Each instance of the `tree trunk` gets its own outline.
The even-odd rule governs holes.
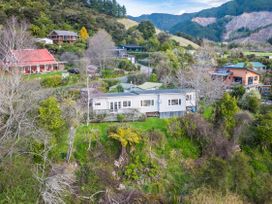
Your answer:
[[[129,161],[127,160],[129,160],[128,155],[126,149],[125,145],[124,147],[123,145],[122,148],[120,156],[118,160],[119,164],[119,167],[122,168],[127,165]]]
[[[75,129],[72,125],[70,128],[69,137],[69,146],[66,157],[66,162],[68,162],[69,164],[70,159],[73,149],[74,139],[75,133]]]

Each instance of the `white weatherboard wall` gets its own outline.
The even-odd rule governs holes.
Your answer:
[[[188,107],[195,107],[196,104],[195,99],[195,93],[192,91],[185,92],[185,91],[180,92],[173,90],[169,90],[168,94],[166,89],[157,91],[144,91],[132,93],[108,94],[97,96],[92,99],[92,107],[93,111],[98,112],[106,112],[123,113],[133,109],[138,111],[143,114],[150,113],[177,113],[174,115],[182,115],[186,112]],[[143,106],[142,103],[146,100],[152,103],[148,106]],[[130,102],[131,106],[124,107],[123,104],[124,101]],[[114,107],[114,111],[111,110],[111,103],[117,105],[117,111]],[[167,117],[172,117],[170,116],[174,114],[163,114]],[[179,102],[176,104],[172,104],[173,100]]]
[[[159,112],[171,112],[186,111],[185,99],[185,95],[169,94],[161,94],[160,97],[160,107]],[[175,100],[181,100],[181,104],[173,105],[169,105],[169,99],[170,101]]]

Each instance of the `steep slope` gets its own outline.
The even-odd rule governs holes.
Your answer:
[[[262,29],[264,25],[264,22],[269,22],[267,24],[272,21],[272,19],[268,14],[266,20],[263,13],[272,11],[272,0],[234,0],[221,5],[221,6],[209,9],[206,9],[196,13],[180,15],[180,16],[160,14],[152,15],[147,15],[136,18],[137,21],[144,19],[150,20],[159,28],[166,28],[172,33],[176,33],[180,32],[200,38],[205,38],[216,41],[237,39],[247,37],[249,37],[253,29],[246,28],[255,22],[256,26],[257,25],[256,29]],[[237,16],[243,16],[238,19],[247,19],[245,20],[238,20],[240,27],[236,29],[231,29],[231,27],[234,23]],[[173,25],[175,20],[177,23]],[[164,20],[157,20],[162,18]],[[166,19],[169,18],[169,21]],[[252,13],[254,14],[247,14]]]
[[[241,31],[246,30],[244,31],[248,33],[256,31],[258,29],[266,27],[270,25],[272,25],[272,12],[254,12],[250,13],[243,13],[243,14],[239,16],[233,17],[231,21],[226,24],[225,29],[226,31],[223,36],[223,40],[231,40],[234,36],[235,38],[235,33],[237,33],[237,31]]]
[[[178,23],[190,20],[193,14],[174,15],[169,14],[153,13],[155,14],[145,15],[144,15],[137,17],[128,16],[128,18],[138,22],[145,20],[149,20],[150,21],[157,27],[162,30],[169,30]]]
[[[84,25],[87,29],[87,30],[92,32],[102,28],[107,30],[113,37],[116,43],[122,41],[125,33],[124,26],[116,21],[116,18],[120,16],[120,12],[114,8],[117,4],[109,0],[95,0],[97,4],[95,8],[94,5],[86,2],[91,2],[92,1],[80,0],[64,0],[60,1],[50,0],[19,0],[0,0],[0,24],[4,24],[7,19],[11,16],[15,16],[19,19],[23,19],[30,24],[30,30],[35,37],[45,37],[54,29],[72,30],[78,32]],[[122,8],[124,15],[125,9],[119,5],[119,10]],[[103,4],[107,4],[106,9]]]
[[[200,46],[195,43],[182,37],[177,36],[173,35],[171,35],[171,38],[176,41],[182,46],[187,47],[189,45],[191,45],[193,48],[198,49],[199,47]],[[136,25],[138,25],[138,22],[132,20],[130,19],[124,18],[122,19],[118,19],[118,22],[124,25],[126,28],[127,29]],[[160,31],[162,30],[156,28],[156,30],[157,34],[163,31]]]

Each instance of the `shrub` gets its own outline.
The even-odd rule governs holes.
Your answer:
[[[0,189],[0,197],[1,203],[36,203],[39,197],[39,192],[38,190],[40,185],[37,179],[33,175],[33,168],[31,160],[21,156],[17,156],[10,159],[1,161],[0,172],[0,178],[1,182]]]
[[[144,154],[134,154],[131,159],[131,160],[130,164],[126,166],[125,175],[127,179],[134,180],[138,180],[143,178],[148,180],[153,178],[157,175],[158,167],[156,163],[155,163],[149,158]]]
[[[62,117],[62,113],[60,107],[60,105],[55,97],[49,97],[49,98],[42,101],[39,110],[39,117],[41,126],[42,126],[49,130],[50,131],[54,132],[60,129],[65,123],[63,118]]]
[[[53,76],[45,78],[41,81],[41,85],[44,87],[49,88],[53,88],[58,87],[62,85],[62,77],[58,75],[57,76]]]
[[[154,73],[152,73],[149,79],[150,82],[158,82],[158,78],[156,74]]]
[[[236,99],[227,93],[225,93],[221,100],[220,100],[216,103],[215,114],[215,122],[218,126],[222,124],[223,123],[227,131],[231,131],[233,129],[235,125],[235,121],[234,117],[235,115],[239,110]]]
[[[137,75],[132,75],[128,76],[128,80],[129,84],[131,82],[134,84],[141,84],[147,81],[148,80],[148,76],[145,74],[135,74]]]
[[[234,87],[231,93],[231,96],[237,98],[238,99],[242,98],[242,97],[245,93],[246,91],[244,87],[245,86],[239,85],[238,85]]]
[[[130,61],[126,59],[122,59],[122,61],[121,59],[118,65],[118,69],[119,68],[123,70],[130,71],[134,71],[138,70],[138,67],[135,65]]]
[[[184,202],[186,204],[191,204],[208,203],[213,204],[211,203],[229,204],[242,204],[244,203],[242,199],[237,195],[233,193],[228,193],[224,194],[217,190],[214,190],[210,188],[201,187],[193,191],[191,195],[185,197]]]
[[[117,116],[117,120],[120,122],[124,122],[126,118],[127,117],[123,114],[118,114]]]
[[[259,112],[261,103],[261,97],[259,92],[254,90],[251,91],[245,94],[244,95],[240,101],[239,103],[242,108],[246,110],[248,110],[254,113],[255,113]]]

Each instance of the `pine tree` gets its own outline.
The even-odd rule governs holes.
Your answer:
[[[83,26],[80,31],[80,37],[82,40],[86,40],[90,37],[89,36],[87,29]]]

